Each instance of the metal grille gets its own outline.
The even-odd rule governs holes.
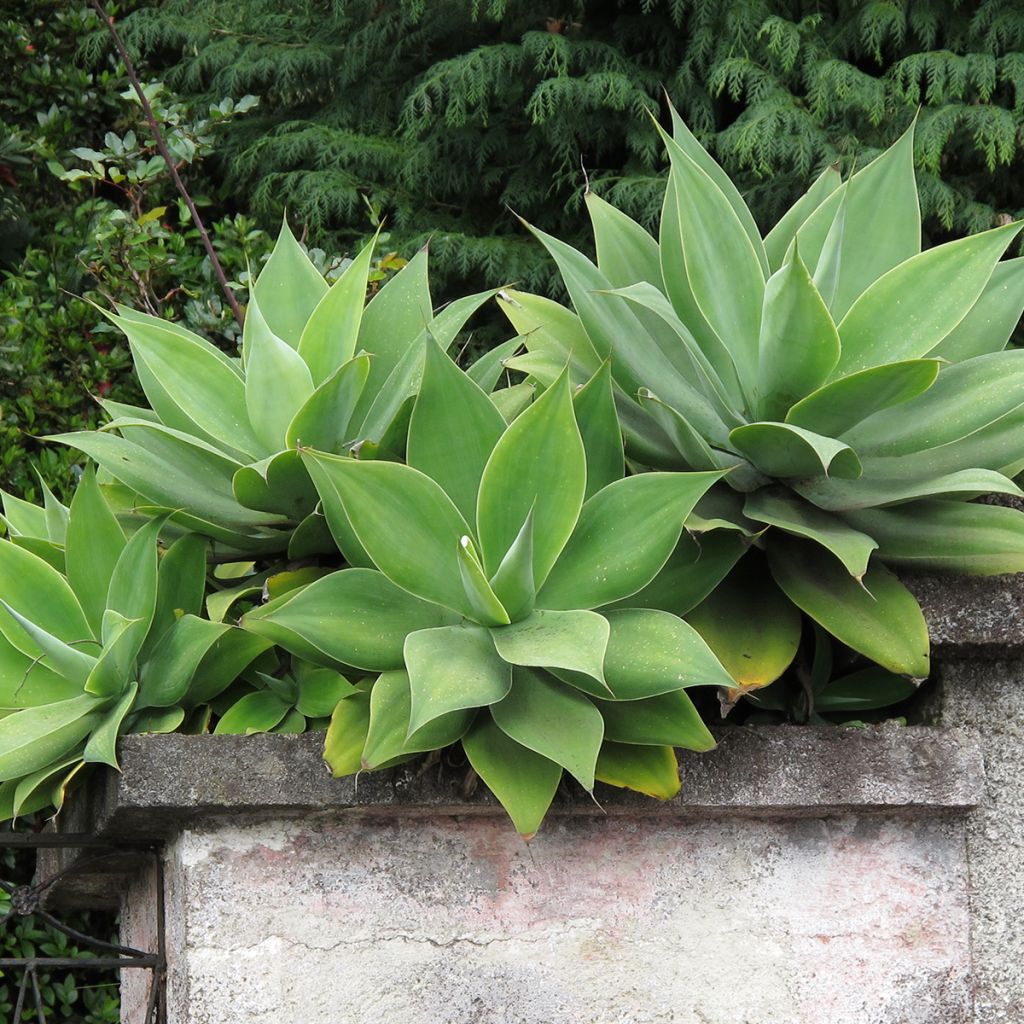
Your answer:
[[[53,969],[72,969],[119,972],[128,969],[148,971],[150,975],[145,1013],[141,1024],[166,1024],[165,976],[166,970],[164,927],[164,884],[162,859],[155,847],[108,843],[87,835],[28,834],[0,834],[0,848],[19,849],[65,848],[95,851],[37,885],[15,885],[0,879],[0,888],[10,896],[10,910],[0,921],[0,929],[14,918],[33,916],[72,939],[79,947],[96,955],[81,957],[52,957],[0,958],[0,972],[16,977],[16,995],[12,1024],[21,1024],[25,1010],[34,1010],[37,1024],[46,1024],[46,1012],[40,989],[39,975]],[[148,852],[154,857],[156,876],[156,920],[158,948],[155,952],[147,952],[95,938],[68,926],[44,909],[45,895],[62,877],[130,849],[139,852]]]

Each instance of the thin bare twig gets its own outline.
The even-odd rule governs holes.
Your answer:
[[[107,14],[99,0],[91,0],[92,5],[107,28],[125,68],[128,77],[139,99],[145,116],[153,133],[158,150],[164,160],[174,185],[186,204],[212,265],[216,277],[240,328],[244,325],[244,317],[236,296],[231,288],[200,215],[178,172],[148,98],[145,93],[128,52],[115,26],[113,17]]]

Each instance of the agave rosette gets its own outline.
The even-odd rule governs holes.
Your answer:
[[[653,582],[678,543],[685,518],[721,473],[652,472],[625,477],[622,444],[607,365],[573,396],[566,372],[509,425],[487,395],[429,340],[422,385],[410,418],[406,464],[345,458],[309,450],[302,452],[331,527],[353,532],[369,559],[369,566],[342,569],[245,615],[241,625],[312,662],[374,674],[338,704],[327,739],[326,756],[336,775],[386,767],[415,755],[460,741],[473,768],[504,805],[522,834],[535,832],[565,771],[590,791],[596,778],[667,798],[679,789],[674,747],[707,750],[714,742],[685,691],[696,684],[731,685],[731,679],[696,631],[670,612],[630,606],[630,598]]]
[[[208,716],[201,710],[228,688],[240,673],[271,646],[268,641],[231,625],[201,617],[207,575],[207,540],[193,533],[179,538],[161,555],[157,544],[164,522],[155,518],[128,538],[107,504],[91,468],[84,473],[68,509],[48,494],[44,508],[4,495],[4,518],[9,536],[0,541],[0,821],[52,805],[60,807],[67,784],[85,763],[117,765],[117,737],[128,732],[166,732],[187,726],[202,728]]]
[[[374,243],[367,245],[330,287],[284,223],[273,252],[254,285],[247,308],[240,358],[232,358],[204,339],[174,323],[121,307],[109,317],[129,339],[136,371],[151,408],[104,403],[113,418],[101,431],[66,433],[53,438],[82,450],[130,492],[124,503],[150,515],[171,514],[175,523],[214,539],[223,550],[256,555],[287,553],[294,558],[335,550],[317,507],[317,495],[294,448],[300,443],[338,454],[360,444],[369,452],[400,445],[421,369],[422,336],[428,331],[447,347],[490,292],[460,299],[433,316],[428,286],[426,249],[419,253],[364,306]],[[502,369],[493,357],[475,370],[490,389]]]
[[[670,563],[650,600],[693,621],[746,690],[770,684],[792,663],[801,635],[800,609],[842,642],[893,672],[920,680],[930,671],[927,631],[919,606],[891,568],[990,574],[1024,570],[1024,515],[1015,509],[971,502],[983,493],[1022,494],[1011,478],[1024,467],[1020,441],[1024,418],[1024,351],[1005,349],[1024,306],[1024,259],[1001,259],[1022,225],[1014,223],[923,251],[913,163],[913,130],[845,182],[830,167],[763,239],[736,187],[677,117],[673,137],[664,136],[671,166],[658,239],[593,193],[586,197],[596,239],[596,264],[568,245],[535,229],[559,268],[575,310],[534,295],[504,292],[500,302],[529,351],[508,363],[545,384],[568,363],[579,382],[610,358],[627,453],[639,466],[726,471],[722,481],[698,504],[679,552],[675,587]]]

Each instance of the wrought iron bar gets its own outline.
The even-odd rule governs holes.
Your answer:
[[[149,970],[150,978],[143,1024],[166,1024],[165,980],[166,970],[164,887],[163,864],[159,849],[151,843],[112,843],[89,835],[45,833],[11,834],[0,835],[0,848],[27,849],[72,849],[95,850],[96,854],[76,862],[42,883],[21,886],[0,879],[0,890],[9,896],[11,903],[10,910],[0,921],[0,928],[17,917],[35,917],[66,935],[81,947],[95,951],[101,955],[73,957],[61,956],[0,957],[0,973],[21,973],[11,1024],[22,1024],[24,1011],[34,1012],[37,1024],[46,1024],[46,1011],[38,975],[52,969],[71,969],[121,972],[126,969]],[[147,952],[94,937],[65,924],[43,908],[42,902],[48,890],[61,878],[111,856],[130,851],[149,853],[155,857],[157,952]]]

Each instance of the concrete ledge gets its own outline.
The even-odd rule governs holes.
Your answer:
[[[939,656],[959,651],[976,656],[1003,657],[1024,652],[1024,573],[989,577],[922,575],[906,573],[900,577],[920,603],[927,621],[932,644]]]
[[[161,841],[199,821],[234,819],[247,824],[259,819],[341,814],[375,818],[501,815],[503,811],[482,786],[465,795],[466,770],[415,766],[339,780],[331,778],[321,761],[323,734],[235,736],[192,735],[128,736],[120,743],[121,773],[98,772],[55,821],[57,833],[93,835],[111,842]],[[855,811],[921,815],[967,811],[982,801],[984,786],[983,758],[974,732],[965,730],[888,725],[856,730],[788,726],[721,729],[719,748],[708,754],[681,753],[682,793],[676,800],[661,802],[606,786],[598,786],[596,803],[576,787],[565,786],[551,812],[557,816],[626,816],[639,818],[784,817],[827,816]],[[44,878],[72,865],[80,855],[83,867],[61,880],[51,893],[56,902],[98,905],[114,901],[136,861],[129,852],[96,862],[94,851],[41,850],[40,871]]]

